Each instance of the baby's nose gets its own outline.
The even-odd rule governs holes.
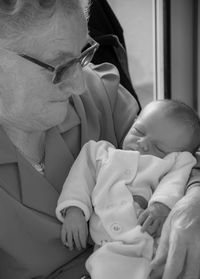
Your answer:
[[[141,138],[137,140],[137,144],[139,145],[140,149],[146,152],[147,152],[149,148],[148,147],[148,140],[144,137],[142,138]]]

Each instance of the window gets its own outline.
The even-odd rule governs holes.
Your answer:
[[[153,1],[147,0],[123,0],[123,5],[121,0],[108,0],[108,2],[112,8],[120,22],[124,31],[124,36],[127,49],[129,66],[130,75],[132,80],[133,85],[136,91],[142,106],[154,99],[154,77],[154,56],[153,49],[154,45],[153,40],[154,33],[153,29],[154,25],[153,18]]]

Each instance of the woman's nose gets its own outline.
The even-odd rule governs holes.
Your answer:
[[[149,149],[148,145],[148,141],[146,137],[141,137],[143,138],[139,138],[137,141],[138,146],[139,144],[140,149],[144,151],[148,151]]]
[[[60,87],[64,88],[69,91],[72,93],[70,94],[79,95],[86,91],[86,83],[83,71],[81,66],[79,63],[75,63],[69,67],[63,67],[63,69],[57,73],[56,82],[53,83],[58,83]]]
[[[70,84],[72,91],[73,94],[78,95],[82,94],[86,89],[86,83],[84,75],[82,68],[79,64],[77,64],[73,72],[70,77],[68,77],[69,82],[70,80]]]

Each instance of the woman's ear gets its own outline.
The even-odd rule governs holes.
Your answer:
[[[79,0],[80,4],[82,7],[84,12],[87,19],[89,19],[89,12],[91,1],[92,0]]]

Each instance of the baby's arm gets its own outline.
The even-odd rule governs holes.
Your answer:
[[[85,247],[88,234],[87,222],[93,212],[91,195],[96,183],[97,169],[99,165],[100,160],[98,160],[99,154],[102,156],[107,153],[107,149],[111,147],[113,148],[112,144],[105,141],[101,141],[97,142],[93,141],[90,141],[84,145],[81,151],[72,167],[68,176],[65,182],[57,204],[56,211],[56,215],[59,220],[63,223],[61,234],[61,238],[64,245],[68,245],[71,250],[76,246],[76,248],[80,249]]]
[[[112,144],[105,141],[101,141],[97,142],[93,141],[89,141],[89,142],[85,144],[81,150],[70,171],[65,181],[63,186],[62,191],[58,200],[56,210],[56,215],[59,220],[63,223],[63,217],[61,213],[66,208],[73,206],[79,207],[84,213],[87,222],[88,221],[93,211],[91,195],[96,184],[96,180],[98,175],[97,169],[100,168],[101,162],[101,157],[106,156],[108,148],[111,147],[113,148]]]
[[[170,208],[167,206],[161,203],[157,202],[150,204],[147,209],[146,209],[139,215],[138,220],[138,224],[142,226],[141,230],[143,231],[141,232],[147,232],[154,237],[158,237],[161,235],[161,231],[164,223],[170,211]]]
[[[74,250],[74,245],[77,249],[86,248],[87,239],[88,235],[88,228],[86,220],[83,212],[80,208],[73,206],[68,208],[67,209],[63,215],[64,218],[61,233],[61,237],[63,244],[68,246],[70,250]]]
[[[171,209],[172,209],[177,202],[184,196],[186,190],[186,186],[192,169],[196,163],[196,160],[191,153],[187,152],[182,152],[178,153],[172,153],[166,156],[166,159],[172,157],[176,155],[174,164],[170,170],[160,181],[155,190],[155,191],[149,201],[149,205],[158,202],[162,203],[166,205]]]
[[[142,227],[142,231],[146,231],[153,236],[159,237],[161,233],[162,227],[171,209],[180,198],[182,198],[185,192],[185,188],[192,168],[196,163],[196,159],[188,152],[177,153],[175,163],[171,170],[163,177],[157,187],[149,202],[148,208],[139,215],[138,222]],[[167,156],[174,156],[173,153]]]

